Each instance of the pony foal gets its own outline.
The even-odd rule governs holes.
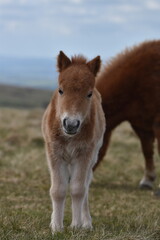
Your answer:
[[[42,126],[42,130],[45,141],[47,157],[50,171],[51,181],[50,195],[52,201],[53,211],[51,217],[51,224],[52,232],[59,231],[63,228],[63,221],[65,197],[68,184],[69,182],[72,201],[72,220],[71,227],[75,227],[92,228],[91,218],[88,203],[88,192],[92,174],[92,169],[97,160],[99,150],[103,141],[103,136],[105,129],[105,119],[101,105],[101,97],[95,87],[95,76],[99,70],[101,61],[99,56],[88,62],[83,56],[72,57],[71,61],[62,51],[58,56],[57,64],[59,73],[59,89],[56,90],[51,100],[43,117]]]

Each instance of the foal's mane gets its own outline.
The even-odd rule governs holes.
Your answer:
[[[76,55],[72,57],[71,60],[72,64],[86,64],[87,63],[87,59],[82,55]]]

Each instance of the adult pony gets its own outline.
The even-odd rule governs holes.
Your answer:
[[[145,161],[145,172],[144,176],[140,182],[140,187],[152,188],[153,182],[155,178],[155,170],[153,158],[153,145],[155,138],[158,140],[158,149],[160,153],[160,41],[153,41],[145,42],[141,44],[123,52],[110,61],[97,79],[96,86],[102,97],[102,101],[103,109],[107,118],[106,132],[105,132],[103,145],[100,151],[99,159],[94,168],[96,168],[104,156],[109,143],[110,137],[113,129],[123,121],[128,121],[140,139]]]
[[[95,76],[99,70],[101,61],[99,56],[88,62],[85,58],[81,56],[73,57],[71,60],[61,51],[58,57],[57,63],[59,74],[59,87],[55,92],[44,115],[42,123],[42,130],[46,146],[46,151],[51,177],[51,183],[50,194],[52,202],[53,210],[51,218],[51,224],[52,232],[59,231],[63,228],[63,224],[64,204],[68,183],[70,183],[70,188],[72,200],[72,221],[71,226],[75,227],[92,228],[91,218],[88,205],[88,192],[92,174],[92,170],[97,160],[98,153],[103,141],[103,136],[105,129],[105,119],[101,104],[101,97],[95,87]]]

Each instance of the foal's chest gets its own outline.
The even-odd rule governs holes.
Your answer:
[[[59,154],[63,161],[64,161],[70,164],[73,161],[77,158],[86,153],[83,152],[85,152],[85,148],[84,144],[80,143],[75,143],[74,141],[70,141],[63,144],[60,144],[59,147]]]

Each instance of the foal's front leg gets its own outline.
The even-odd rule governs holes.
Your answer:
[[[53,233],[57,231],[61,231],[63,228],[64,208],[65,199],[69,176],[67,166],[64,162],[58,161],[54,164],[53,168],[52,166],[50,167],[51,177],[51,183],[50,194],[52,202],[53,211],[51,217],[51,223],[50,225]]]
[[[92,220],[90,215],[89,204],[88,200],[89,194],[89,187],[92,177],[93,173],[92,175],[92,167],[89,172],[88,179],[87,178],[86,194],[84,200],[82,211],[82,227],[88,229],[92,229]]]
[[[92,169],[90,171],[88,167],[89,166],[85,166],[81,159],[80,161],[77,161],[71,168],[71,180],[70,185],[71,189],[72,205],[72,220],[71,227],[76,227],[74,228],[81,227],[92,227],[88,204],[88,194],[90,177]]]

